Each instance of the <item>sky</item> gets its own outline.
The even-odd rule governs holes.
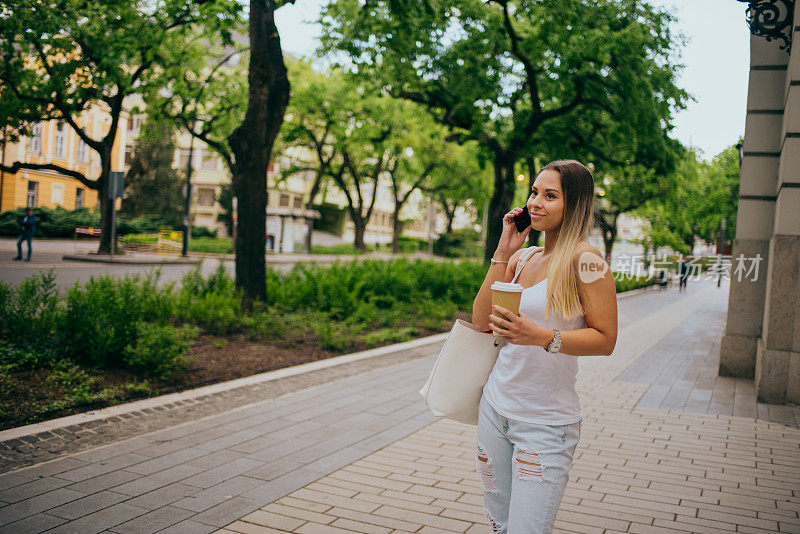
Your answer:
[[[650,0],[651,4],[671,11],[678,17],[672,31],[682,34],[687,41],[681,52],[680,62],[685,66],[678,77],[678,85],[689,93],[695,100],[688,102],[686,109],[677,113],[674,120],[675,128],[672,135],[686,145],[699,149],[704,159],[709,160],[724,149],[736,143],[744,133],[749,63],[749,31],[746,24],[745,4],[732,0]],[[317,45],[320,28],[315,22],[326,0],[299,0],[293,5],[286,5],[277,12],[276,21],[284,50],[298,56],[311,57]]]

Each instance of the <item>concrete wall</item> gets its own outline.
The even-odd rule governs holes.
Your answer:
[[[800,45],[799,27],[794,26],[793,47],[788,51],[780,49],[780,41],[751,35],[751,64],[740,189],[737,232],[733,246],[733,257],[743,254],[747,259],[761,254],[763,267],[756,279],[732,279],[726,329],[721,346],[719,375],[754,378],[758,399],[763,402],[775,403],[800,402]],[[800,2],[795,8],[795,22],[800,21]]]

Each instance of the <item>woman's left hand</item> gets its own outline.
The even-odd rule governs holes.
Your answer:
[[[490,325],[494,334],[500,336],[510,343],[521,345],[532,345],[543,346],[544,339],[548,330],[542,328],[526,315],[521,313],[516,314],[500,306],[492,306],[492,313],[489,317]],[[504,319],[509,316],[510,320]]]

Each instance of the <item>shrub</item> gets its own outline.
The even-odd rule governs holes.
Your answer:
[[[20,368],[35,368],[57,359],[57,343],[54,338],[57,319],[61,312],[59,292],[55,284],[55,275],[52,270],[40,272],[26,279],[17,288],[0,280],[0,334],[4,340],[0,348],[0,360],[19,363]]]
[[[199,330],[195,327],[185,325],[179,328],[168,324],[162,325],[143,322],[137,322],[135,327],[136,333],[136,341],[124,348],[124,360],[126,367],[142,376],[153,376],[161,378],[167,378],[187,363],[184,359],[190,345],[189,340],[197,337]]]
[[[212,238],[216,238],[218,233],[218,229],[212,230],[206,227],[200,226],[191,226],[191,238],[200,238],[205,237]]]
[[[656,278],[650,278],[646,276],[636,276],[632,277],[628,276],[619,276],[619,273],[615,273],[615,284],[617,293],[620,293],[656,284]]]
[[[241,292],[235,288],[235,282],[228,274],[224,264],[221,260],[214,272],[207,278],[203,277],[200,264],[184,275],[180,291],[175,302],[174,314],[176,318],[188,322],[201,325],[212,334],[224,335],[241,330],[246,323],[246,319],[241,310]]]
[[[134,345],[137,333],[136,324],[141,321],[166,323],[172,315],[174,297],[171,283],[160,289],[157,285],[161,270],[151,271],[143,276],[136,274],[122,278],[114,278],[109,276],[93,277],[82,287],[77,284],[68,290],[65,301],[65,309],[59,328],[62,346],[67,347],[69,356],[79,363],[91,366],[118,368],[125,366],[122,357],[125,346]]]
[[[340,351],[350,346],[352,337],[351,333],[345,324],[327,320],[328,321],[314,321],[310,323],[311,327],[318,339],[319,344],[325,348],[334,351]]]
[[[471,229],[453,230],[450,234],[443,234],[433,243],[433,252],[438,255],[449,257],[479,257],[483,256],[484,248],[479,244],[480,238],[480,233]]]

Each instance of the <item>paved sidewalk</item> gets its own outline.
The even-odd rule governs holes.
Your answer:
[[[613,358],[582,358],[578,385],[585,411],[581,437],[569,484],[555,524],[556,532],[598,533],[741,532],[800,532],[800,437],[797,408],[767,406],[755,401],[752,389],[732,387],[724,378],[710,384],[706,373],[722,334],[725,303],[717,289],[709,286],[623,328]],[[482,513],[482,492],[474,469],[475,427],[441,420],[255,511],[226,526],[220,533],[296,532],[300,533],[489,532],[488,522]],[[640,402],[656,384],[661,402],[673,407],[653,409]],[[751,417],[731,416],[733,410],[747,410]],[[657,298],[653,293],[631,305]],[[706,336],[694,336],[701,329]]]
[[[435,350],[428,355],[351,376],[75,454],[0,476],[0,532],[172,532],[488,532],[474,462],[475,428],[432,418],[417,393],[435,357]],[[721,385],[717,403],[713,401],[719,377],[711,384],[706,361],[720,338],[727,290],[697,283],[685,295],[672,291],[646,293],[620,301],[621,333],[613,357],[582,357],[579,384],[585,420],[572,476],[556,527],[564,532],[795,532],[800,531],[800,439],[795,408],[789,423],[785,411],[756,403],[751,389]],[[694,356],[686,357],[688,335],[698,327],[708,332]],[[671,386],[659,401],[675,407],[645,407],[650,388]],[[757,418],[733,415],[733,410],[753,403]],[[647,369],[670,369],[665,373],[647,373]]]

